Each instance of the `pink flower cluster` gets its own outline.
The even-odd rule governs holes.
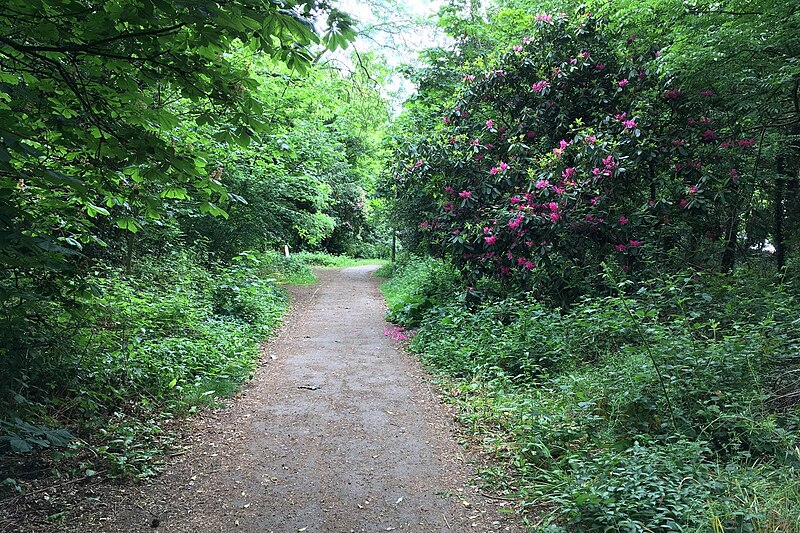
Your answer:
[[[549,87],[549,80],[545,79],[537,82],[533,84],[532,85],[531,87],[534,92],[538,93],[542,93],[545,88]]]
[[[389,337],[395,341],[399,342],[408,341],[413,337],[414,333],[413,331],[406,330],[401,326],[394,325],[391,327],[386,326],[384,330],[384,335]]]

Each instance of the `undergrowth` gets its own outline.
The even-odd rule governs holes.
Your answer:
[[[157,473],[160,455],[173,444],[174,435],[169,430],[171,419],[235,394],[241,382],[251,377],[260,353],[259,344],[278,325],[287,306],[286,292],[276,284],[278,279],[292,280],[310,270],[304,264],[283,262],[277,254],[242,253],[228,265],[207,265],[198,257],[185,253],[143,258],[129,275],[115,268],[99,266],[87,277],[92,289],[73,302],[56,303],[56,299],[29,306],[29,316],[57,317],[47,321],[30,320],[26,332],[7,332],[0,348],[5,370],[0,377],[0,458],[6,495],[22,492],[44,477],[68,479],[84,476],[145,477]]]
[[[796,400],[800,386],[800,323],[796,319],[800,309],[793,284],[779,284],[742,272],[732,278],[702,277],[695,274],[652,281],[632,293],[622,284],[619,294],[586,299],[566,310],[549,308],[532,299],[495,296],[489,287],[462,287],[457,273],[438,261],[420,260],[402,264],[384,286],[392,322],[418,330],[410,346],[442,379],[448,398],[459,405],[461,420],[499,461],[483,475],[497,489],[518,497],[535,527],[548,531],[764,531],[800,532],[800,414]]]

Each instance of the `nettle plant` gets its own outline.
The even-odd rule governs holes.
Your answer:
[[[660,51],[641,47],[633,35],[627,39],[626,57],[621,58],[610,45],[603,23],[585,15],[572,21],[565,15],[538,15],[535,33],[500,56],[496,66],[486,72],[465,74],[459,101],[443,118],[433,141],[411,149],[419,158],[405,160],[396,178],[400,189],[427,191],[418,227],[431,251],[448,257],[471,278],[494,277],[512,287],[545,289],[564,303],[602,284],[604,265],[614,265],[631,276],[645,276],[653,267],[670,262],[678,267],[692,262],[721,267],[725,248],[735,244],[730,238],[742,186],[742,163],[754,141],[738,137],[727,124],[713,91],[687,96],[677,85],[666,87],[654,73]]]

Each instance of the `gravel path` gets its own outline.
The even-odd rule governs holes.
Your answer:
[[[372,266],[320,271],[320,282],[313,286],[292,288],[294,309],[279,337],[265,348],[264,363],[243,393],[228,406],[191,420],[186,453],[175,458],[164,473],[149,486],[117,488],[105,511],[91,516],[77,530],[93,531],[246,532],[523,531],[506,510],[510,503],[486,498],[470,485],[470,465],[453,436],[452,417],[438,401],[420,364],[384,335],[384,302]]]

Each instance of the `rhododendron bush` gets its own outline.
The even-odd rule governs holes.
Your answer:
[[[431,253],[447,257],[471,279],[493,277],[507,287],[556,295],[564,303],[603,284],[603,273],[608,267],[632,277],[652,276],[653,269],[683,267],[688,263],[710,268],[724,267],[725,251],[735,245],[736,223],[742,197],[748,189],[744,164],[755,142],[731,128],[716,109],[717,97],[711,89],[689,95],[678,86],[666,86],[651,73],[660,52],[630,37],[624,54],[615,53],[607,40],[608,28],[592,16],[538,15],[529,36],[510,46],[489,69],[463,73],[456,104],[446,111],[426,141],[405,146],[399,154],[393,185],[399,203],[412,204],[416,236]]]

